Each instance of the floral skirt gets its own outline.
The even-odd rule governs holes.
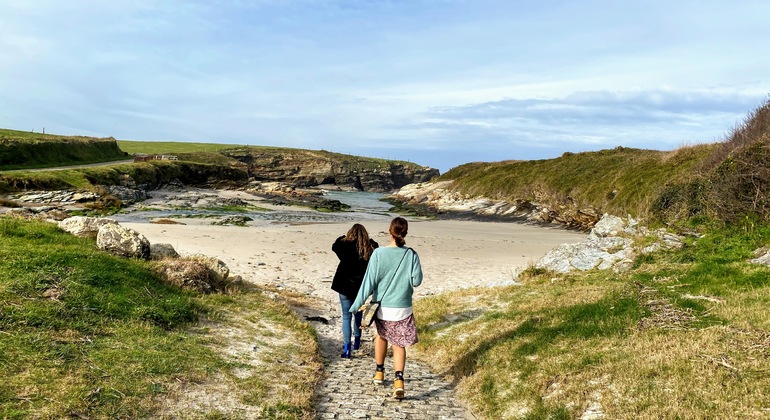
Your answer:
[[[377,319],[375,319],[375,323],[378,335],[392,345],[400,347],[408,347],[418,342],[418,338],[414,316],[413,314],[408,317],[399,321],[388,321]]]

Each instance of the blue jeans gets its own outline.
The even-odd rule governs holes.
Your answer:
[[[361,310],[353,314],[349,312],[353,302],[343,294],[339,294],[342,313],[342,332],[344,344],[351,344],[351,321],[355,318],[353,333],[354,336],[359,337],[361,336],[361,328],[362,314]]]

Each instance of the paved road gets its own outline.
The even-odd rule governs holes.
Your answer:
[[[371,379],[374,373],[373,348],[371,342],[374,326],[365,332],[361,349],[350,359],[341,359],[341,319],[338,315],[327,324],[313,323],[317,331],[325,369],[325,377],[316,391],[315,400],[316,418],[325,420],[330,419],[422,419],[469,420],[476,418],[455,397],[452,385],[430,371],[426,365],[408,357],[405,373],[406,398],[400,401],[392,398],[393,377],[392,358],[388,357],[385,364],[386,370],[385,383],[381,385],[374,385]]]

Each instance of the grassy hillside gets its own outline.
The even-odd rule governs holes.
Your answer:
[[[600,271],[561,276],[533,271],[519,279],[524,285],[495,289],[466,290],[415,301],[420,339],[416,349],[438,371],[457,382],[460,395],[485,419],[571,419],[598,412],[610,419],[736,418],[748,419],[767,418],[770,408],[770,314],[766,309],[770,301],[770,268],[746,262],[757,247],[770,245],[770,227],[709,228],[704,239],[690,241],[682,250],[641,257],[631,271],[622,275]]]
[[[127,154],[120,150],[115,138],[99,138],[76,136],[64,136],[0,129],[0,170],[5,169],[39,168],[114,161],[128,158]]]
[[[150,262],[118,258],[96,250],[92,239],[77,238],[48,223],[36,223],[0,217],[0,379],[0,418],[150,418],[166,412],[176,418],[228,418],[234,414],[226,409],[235,406],[263,414],[253,417],[299,418],[311,411],[312,379],[318,367],[313,331],[286,307],[264,296],[258,290],[245,290],[229,295],[197,295],[164,283]],[[260,346],[256,368],[243,359],[228,358],[225,348],[238,340]],[[209,409],[179,411],[178,400],[190,402],[188,393],[211,397]],[[236,338],[218,336],[229,330]],[[285,362],[281,364],[271,362],[278,356]]]
[[[693,171],[718,147],[712,144],[683,148],[669,152],[626,148],[622,147],[595,152],[567,153],[556,159],[483,163],[470,163],[456,167],[441,176],[438,180],[454,180],[453,188],[466,194],[514,201],[518,199],[549,203],[560,202],[571,202],[580,207],[594,206],[605,212],[624,215],[629,213],[637,217],[647,215],[653,202],[668,184],[689,180],[693,175]]]
[[[551,206],[566,204],[582,207],[594,207],[601,212],[659,220],[669,223],[678,223],[697,217],[736,221],[748,217],[766,221],[770,218],[770,100],[752,113],[724,142],[686,147],[667,152],[620,147],[596,152],[566,153],[559,158],[543,160],[469,163],[452,169],[441,176],[438,180],[454,180],[452,188],[464,194],[514,201],[529,200]]]
[[[151,142],[118,140],[119,147],[126,152],[132,154],[140,153],[147,154],[175,154],[181,159],[199,162],[212,163],[234,163],[234,157],[253,156],[258,159],[273,158],[286,158],[290,157],[297,160],[315,160],[322,159],[338,163],[344,166],[356,166],[362,169],[375,168],[387,168],[392,164],[412,165],[420,166],[409,162],[351,155],[320,150],[315,150],[268,146],[248,146],[228,144],[171,142]]]

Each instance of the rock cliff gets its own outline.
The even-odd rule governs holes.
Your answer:
[[[300,187],[307,187],[328,184],[352,187],[362,191],[390,191],[412,183],[425,182],[439,175],[439,170],[407,162],[359,157],[322,151],[316,151],[297,149],[287,149],[260,147],[246,147],[226,150],[221,153],[244,164],[249,175],[258,181],[276,181]]]
[[[480,196],[472,196],[453,190],[453,181],[442,181],[412,184],[403,187],[388,197],[390,201],[407,209],[428,210],[428,213],[444,214],[453,217],[469,217],[506,220],[504,219],[558,224],[568,227],[587,231],[591,229],[601,216],[595,208],[589,207],[579,208],[571,202],[561,202],[552,198],[546,197],[539,201],[521,200],[509,201]]]

